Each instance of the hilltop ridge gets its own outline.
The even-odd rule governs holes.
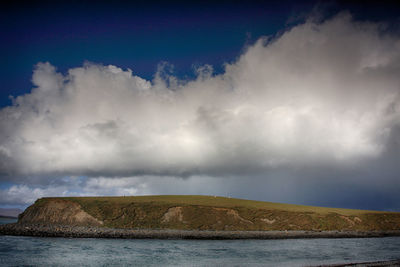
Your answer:
[[[64,225],[132,229],[164,229],[187,230],[251,231],[284,231],[288,230],[317,231],[381,231],[400,230],[400,212],[387,212],[330,208],[275,203],[240,199],[211,196],[179,195],[168,195],[166,196],[138,196],[116,197],[75,197],[43,198],[39,199],[19,216],[18,224]]]

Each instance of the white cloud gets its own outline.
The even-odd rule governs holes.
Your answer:
[[[112,178],[102,177],[89,178],[83,190],[84,191],[83,195],[112,195],[116,196],[131,195],[141,195],[146,194],[146,188],[147,186],[144,181],[141,177],[114,177]]]
[[[104,176],[156,175],[229,174],[267,171],[277,167],[311,167],[325,164],[342,167],[367,159],[378,158],[384,153],[393,128],[399,126],[400,118],[400,38],[380,32],[377,24],[353,22],[348,14],[343,14],[322,23],[309,21],[293,28],[272,40],[261,39],[247,50],[235,63],[226,66],[225,73],[213,76],[211,66],[198,68],[198,78],[193,81],[181,81],[161,69],[152,83],[134,75],[131,70],[123,70],[115,66],[105,66],[89,63],[79,68],[70,69],[66,75],[59,74],[50,63],[38,63],[32,79],[35,86],[31,93],[16,98],[13,106],[0,110],[0,173],[12,175],[46,174]],[[88,183],[92,188],[101,189],[106,181],[99,178]],[[133,184],[131,193],[138,189]],[[120,177],[119,183],[128,183]]]
[[[73,177],[64,177],[61,183],[42,186],[38,185],[20,184],[15,184],[3,189],[0,189],[0,205],[5,205],[9,204],[26,206],[31,204],[39,198],[46,197],[88,196],[108,196],[139,195],[148,194],[145,182],[148,179],[141,177],[118,177],[109,178],[101,177],[77,179]],[[154,177],[149,179],[154,179]]]
[[[0,190],[0,204],[5,205],[3,204],[22,205],[29,205],[39,198],[44,197],[58,197],[67,196],[69,192],[67,186],[51,186],[43,188],[41,187],[33,187],[26,185],[14,185],[8,188]]]
[[[159,194],[177,194],[182,189],[187,193],[201,193],[204,189],[204,184],[208,184],[213,178],[202,177],[186,180],[174,177],[140,176],[134,177],[93,177],[87,178],[65,177],[56,183],[49,185],[15,184],[0,190],[0,205],[19,205],[26,206],[31,204],[39,198],[46,197],[90,196],[129,196]],[[189,180],[194,181],[194,186]],[[197,185],[203,185],[200,189]]]
[[[37,185],[19,184],[15,184],[0,190],[0,205],[16,205],[25,206],[30,205],[39,198],[46,197],[88,196],[127,196],[150,195],[173,194],[197,194],[220,195],[228,195],[228,191],[226,188],[226,182],[221,179],[215,179],[215,177],[199,176],[193,176],[187,179],[183,179],[170,176],[147,176],[123,177],[91,177],[87,178],[65,177],[57,184],[43,186]]]

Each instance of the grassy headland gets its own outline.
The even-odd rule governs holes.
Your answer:
[[[52,223],[82,225],[90,226],[95,225],[110,228],[155,229],[204,230],[231,230],[235,231],[266,230],[304,230],[325,231],[334,230],[367,231],[400,230],[400,212],[387,212],[330,208],[283,204],[222,197],[187,195],[167,195],[165,196],[87,197],[42,198],[38,200],[19,217],[20,223]]]

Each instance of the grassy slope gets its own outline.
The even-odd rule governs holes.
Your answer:
[[[285,204],[210,196],[180,195],[168,195],[164,196],[109,197],[68,197],[63,199],[79,203],[86,212],[103,221],[105,227],[163,229],[161,228],[178,229],[223,230],[391,230],[400,229],[400,213],[330,208]],[[172,207],[181,207],[183,216],[180,220],[176,217],[167,222],[162,222],[163,217]],[[38,204],[43,201],[48,201],[52,198],[39,199]],[[234,210],[239,216],[235,216],[230,210]]]

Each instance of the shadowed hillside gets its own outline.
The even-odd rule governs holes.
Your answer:
[[[114,228],[157,229],[208,230],[342,230],[400,230],[400,212],[385,212],[316,207],[265,202],[221,197],[205,196],[172,195],[168,196],[107,197],[78,197],[56,198],[43,198],[38,200],[24,211],[19,217],[19,223],[61,224],[68,225],[100,226]]]

